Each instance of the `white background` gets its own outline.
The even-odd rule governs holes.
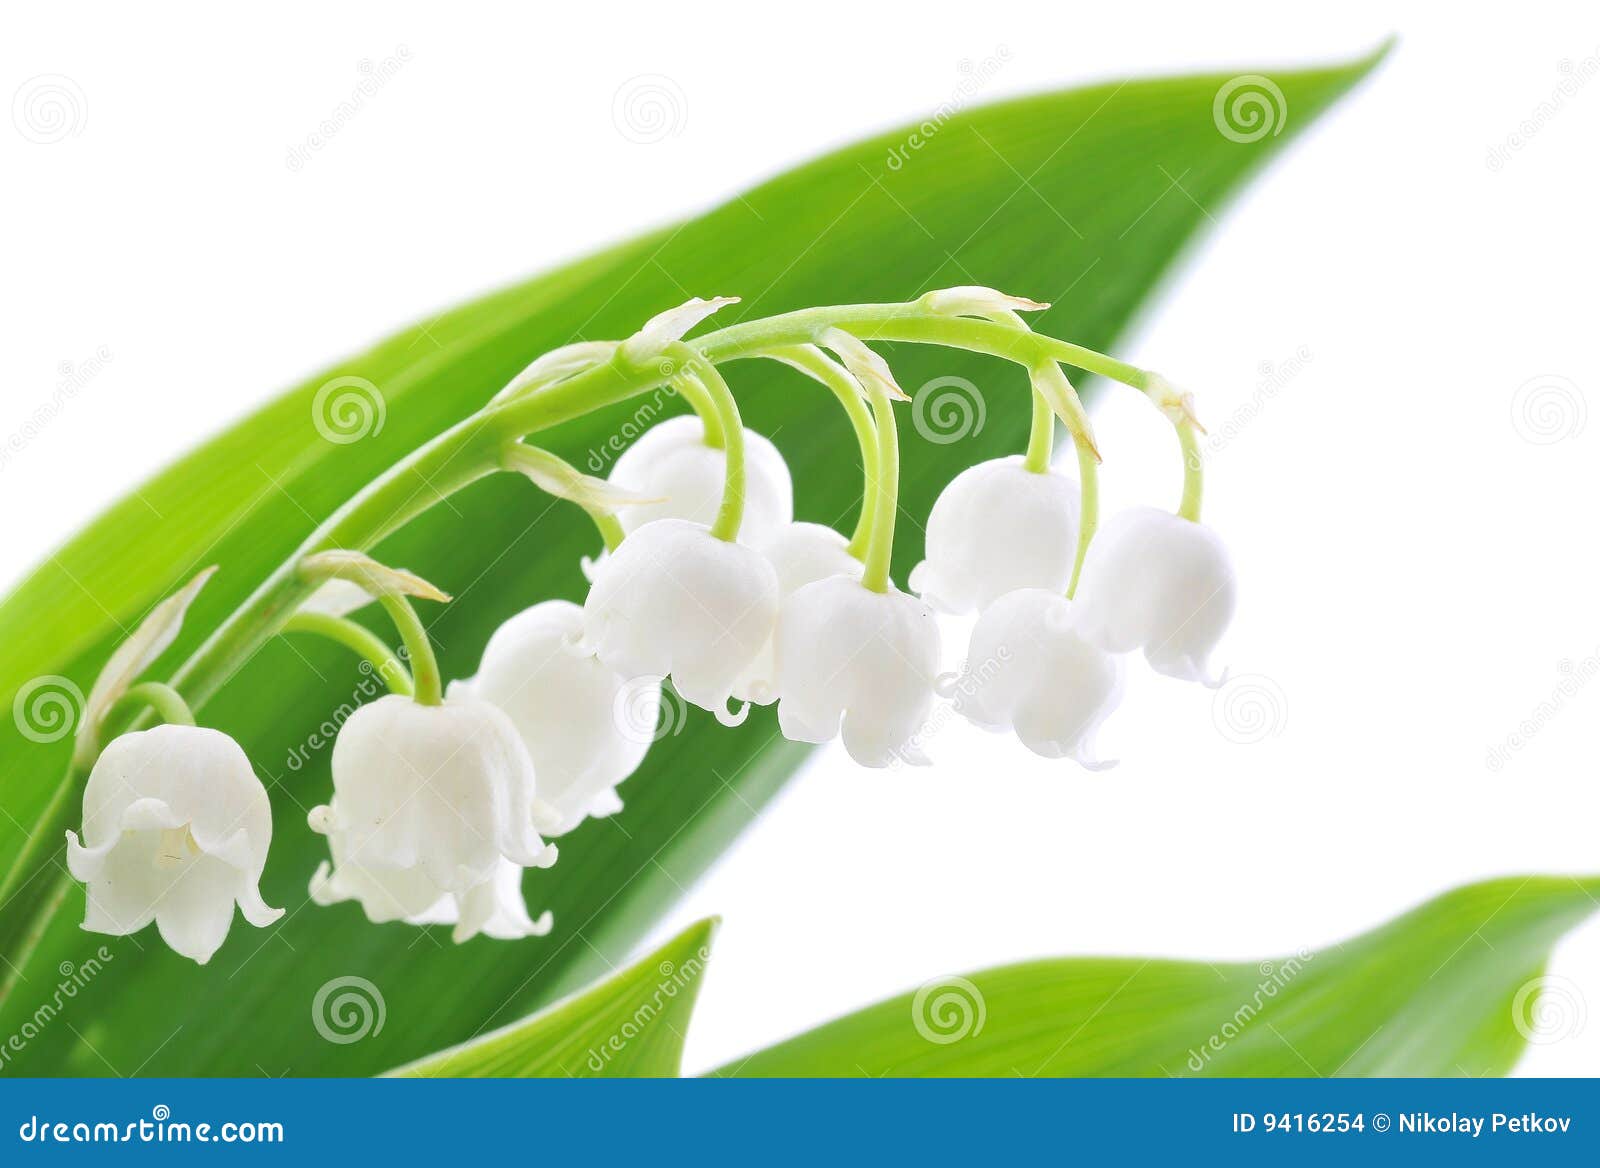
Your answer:
[[[959,62],[1011,51],[983,98],[1114,76],[1341,59],[1403,35],[1383,71],[1255,184],[1128,344],[1128,355],[1182,376],[1225,443],[1212,462],[1207,514],[1235,549],[1244,603],[1221,659],[1255,680],[1264,722],[1246,727],[1208,692],[1140,672],[1100,744],[1122,767],[1093,777],[957,725],[935,739],[933,771],[866,774],[827,750],[661,929],[716,911],[727,919],[689,1044],[695,1069],[940,974],[1057,952],[1260,958],[1358,932],[1442,888],[1492,873],[1599,869],[1600,684],[1557,690],[1600,654],[1595,505],[1600,496],[1600,418],[1586,418],[1600,375],[1594,344],[1600,77],[1578,84],[1553,118],[1535,113],[1600,55],[1594,6],[1521,4],[1489,25],[1457,8],[1346,4],[1316,21],[1283,4],[1164,7],[1051,4],[809,4],[799,21],[757,4],[528,6],[280,5],[253,21],[220,10],[29,5],[9,11],[0,41],[0,88],[8,95],[40,73],[70,77],[84,102],[72,135],[45,146],[0,123],[4,191],[0,437],[27,435],[0,467],[0,577],[11,580],[114,496],[282,387],[405,321],[696,208],[820,151],[933,109],[962,81]],[[1174,496],[1179,468],[1166,431],[1143,403],[1112,393],[1096,416],[1110,505]],[[674,132],[651,145],[628,141],[612,120],[618,88],[642,73],[668,76],[683,98]],[[376,98],[296,171],[286,161],[376,62],[405,46],[410,58]],[[1524,1072],[1600,1074],[1600,1016],[1578,1034],[1531,1050]],[[1600,1012],[1600,929],[1565,944],[1555,965]],[[42,427],[35,421],[69,364],[80,368],[103,348],[112,358]],[[1531,718],[1532,735],[1491,769],[1488,753]],[[1533,118],[1533,132],[1491,168],[1490,153]],[[1298,358],[1299,372],[1264,391],[1264,374]]]

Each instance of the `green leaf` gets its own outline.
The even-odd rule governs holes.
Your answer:
[[[907,299],[936,286],[981,283],[1055,303],[1035,327],[1103,348],[1111,345],[1186,245],[1210,224],[1247,177],[1373,67],[1371,58],[1333,68],[1271,73],[1287,104],[1281,133],[1242,143],[1218,131],[1212,107],[1225,75],[1105,84],[957,112],[895,165],[909,127],[847,148],[766,182],[709,212],[431,319],[293,389],[121,500],[44,563],[0,608],[0,696],[52,677],[86,690],[126,627],[201,566],[220,565],[157,671],[176,664],[327,515],[387,465],[479,407],[535,356],[574,339],[620,338],[688,295],[741,295],[730,320],[834,302]],[[807,752],[779,737],[770,709],[729,731],[695,710],[677,719],[621,793],[628,809],[562,839],[560,864],[527,879],[531,909],[554,911],[555,934],[514,944],[478,940],[458,949],[440,931],[367,924],[355,906],[310,907],[305,886],[326,845],[303,825],[305,810],[327,797],[331,728],[377,686],[338,647],[276,638],[199,712],[242,743],[272,789],[276,829],[262,893],[289,914],[269,931],[239,926],[205,969],[168,954],[153,934],[115,940],[81,933],[82,890],[68,887],[24,976],[0,1008],[0,1034],[12,1031],[55,991],[55,969],[108,945],[115,961],[74,999],[72,1026],[48,1027],[13,1062],[19,1074],[372,1074],[515,1019],[588,981],[617,961],[775,793]],[[585,594],[578,558],[598,550],[592,527],[574,506],[552,505],[519,476],[497,475],[454,496],[372,551],[381,562],[405,566],[457,598],[429,615],[446,677],[469,675],[493,628],[531,602]],[[853,519],[860,487],[851,428],[827,393],[772,362],[729,371],[749,426],[772,436],[796,473],[798,518],[845,526]],[[906,425],[901,499],[906,515],[924,514],[943,485],[967,464],[1021,449],[1029,427],[1029,392],[1020,371],[993,362],[907,345],[887,353],[908,392],[938,377],[963,377],[982,390],[983,424],[957,443],[924,442]],[[21,718],[0,721],[0,866],[7,865],[55,792],[71,742]],[[383,975],[392,1025],[356,1044],[322,1042],[308,1019],[315,992],[332,977]],[[647,398],[541,435],[540,444],[587,473],[604,474],[621,443],[675,404]],[[363,378],[381,397],[383,422],[358,441],[328,441],[312,415],[332,378]],[[38,837],[53,852],[78,814],[65,799]],[[907,521],[894,560],[899,579],[921,555],[919,530]],[[17,904],[48,903],[59,862],[19,891]],[[16,903],[0,911],[0,954],[18,953]],[[253,395],[246,362],[217,391]]]
[[[717,925],[713,918],[699,921],[650,954],[592,986],[525,1019],[392,1071],[394,1076],[466,1078],[479,1077],[678,1077],[684,1041]]]
[[[739,1077],[888,1075],[895,1076],[1476,1076],[1504,1074],[1512,1067],[1540,1020],[1570,1021],[1583,1006],[1569,982],[1541,977],[1552,944],[1600,906],[1600,879],[1521,877],[1489,881],[1453,890],[1371,932],[1323,950],[1300,952],[1260,963],[1199,963],[1152,959],[1074,958],[1031,962],[935,981],[730,1064],[713,1074]]]

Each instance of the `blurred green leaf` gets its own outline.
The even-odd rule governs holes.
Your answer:
[[[700,920],[653,952],[590,987],[523,1020],[390,1072],[396,1076],[466,1078],[479,1077],[678,1077],[684,1041],[716,928],[716,920]]]
[[[870,1007],[723,1067],[718,1076],[1242,1076],[1476,1076],[1504,1074],[1514,1065],[1531,1034],[1547,1038],[1580,1021],[1587,1008],[1575,984],[1542,975],[1550,949],[1560,937],[1600,907],[1600,879],[1529,877],[1494,880],[1450,891],[1380,928],[1324,950],[1247,963],[1199,963],[1152,959],[1071,958],[1027,963],[931,981],[917,991]]]
[[[221,565],[162,665],[178,661],[324,518],[395,459],[473,411],[536,355],[574,339],[627,336],[652,314],[692,295],[742,295],[719,323],[824,303],[907,299],[938,285],[982,283],[1055,303],[1036,327],[1102,348],[1110,347],[1187,244],[1210,224],[1247,177],[1373,67],[1373,57],[1332,68],[1270,73],[1286,104],[1273,132],[1245,142],[1219,128],[1213,104],[1228,75],[1109,83],[955,112],[914,141],[909,127],[854,145],[768,181],[708,212],[425,321],[293,389],[132,492],[39,566],[0,607],[0,696],[22,693],[50,678],[86,689],[115,644],[149,607],[205,563]],[[328,748],[337,719],[375,690],[338,648],[278,638],[254,657],[200,714],[241,741],[272,789],[276,831],[262,892],[289,915],[265,932],[240,926],[204,969],[166,952],[152,933],[121,940],[80,933],[82,890],[70,888],[0,1016],[0,1034],[12,1031],[55,993],[56,968],[107,945],[115,960],[74,998],[72,1024],[48,1027],[11,1064],[26,1074],[371,1074],[523,1016],[620,962],[643,932],[776,792],[807,752],[778,736],[770,709],[727,731],[697,711],[673,718],[642,770],[621,789],[627,811],[563,838],[560,864],[527,880],[531,910],[554,910],[555,934],[514,944],[478,940],[457,949],[441,931],[367,924],[355,906],[310,907],[305,885],[326,845],[304,826],[304,811],[328,795]],[[587,519],[512,476],[495,476],[438,506],[374,552],[435,582],[457,599],[430,616],[447,676],[469,675],[492,629],[523,607],[548,597],[582,598],[579,556],[597,550]],[[842,525],[852,518],[860,489],[849,425],[824,391],[766,362],[729,373],[749,425],[771,436],[796,472],[798,518]],[[1021,448],[1028,430],[1028,390],[1018,371],[972,357],[902,345],[888,355],[908,391],[952,375],[979,387],[978,424],[959,442],[924,442],[906,425],[901,504],[914,517],[963,466]],[[0,864],[8,864],[57,787],[71,742],[19,715],[0,722]],[[392,1024],[358,1043],[329,1044],[316,1033],[308,1009],[319,987],[344,974],[382,981]],[[643,399],[553,431],[542,442],[584,470],[603,474],[623,442],[677,403]],[[333,377],[365,378],[382,397],[383,422],[358,441],[329,442],[313,417],[318,392]],[[253,398],[247,361],[218,375],[217,393]],[[921,555],[918,526],[906,521],[894,564],[900,577]],[[22,904],[46,900],[60,863],[18,893]],[[40,836],[55,849],[77,810],[65,807]],[[0,929],[0,954],[16,954],[18,936]]]

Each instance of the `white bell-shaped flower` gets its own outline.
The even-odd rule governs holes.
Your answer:
[[[926,533],[925,559],[908,577],[910,588],[938,610],[958,614],[980,611],[1006,593],[1026,587],[1064,593],[1072,573],[1079,527],[1079,490],[1077,482],[1053,471],[1028,471],[1020,457],[1007,457],[977,464],[961,472],[942,492],[931,510]]]
[[[375,922],[401,921],[415,925],[452,924],[452,939],[460,945],[480,934],[505,941],[549,934],[554,918],[547,910],[536,919],[530,917],[521,889],[523,869],[508,859],[500,860],[491,876],[463,892],[440,895],[419,912],[414,907],[438,892],[426,876],[417,869],[368,868],[348,860],[341,832],[329,835],[333,864],[322,863],[312,879],[309,892],[314,903],[325,906],[349,900],[361,904],[369,919]]]
[[[481,934],[500,941],[547,935],[553,927],[553,915],[546,909],[537,919],[530,917],[522,891],[523,868],[504,858],[489,879],[480,883],[461,896],[442,901],[435,908],[411,923],[452,925],[452,940],[459,945]]]
[[[1041,589],[1023,589],[1006,594],[985,610],[973,627],[967,658],[950,691],[955,710],[976,724],[991,731],[1014,731],[1023,745],[1046,758],[1070,758],[1093,770],[1113,764],[1094,761],[1091,746],[1093,733],[1120,701],[1122,690],[1121,660],[1085,641],[1074,627],[1071,603],[1058,593]]]
[[[940,661],[940,639],[935,615],[924,602],[898,591],[874,592],[848,576],[835,576],[803,586],[785,602],[777,633],[780,726],[786,738],[819,744],[840,736],[850,757],[863,766],[884,767],[897,761],[924,762],[916,742],[931,709]]]
[[[476,677],[450,685],[450,696],[471,696],[493,704],[510,717],[529,752],[537,779],[536,823],[543,834],[558,836],[575,829],[587,816],[610,814],[620,805],[611,792],[642,763],[652,736],[630,731],[646,718],[653,729],[660,700],[660,683],[652,679],[637,683],[609,668],[582,646],[583,608],[567,601],[551,600],[532,606],[502,624],[488,641]]]
[[[1236,602],[1236,582],[1229,557],[1217,533],[1201,524],[1155,508],[1137,508],[1119,513],[1100,528],[1091,544],[1077,593],[1075,622],[1086,639],[1115,654],[1141,649],[1158,672],[1184,680],[1208,680],[1208,658],[1231,620]]]
[[[817,524],[803,522],[790,525],[760,549],[777,575],[781,622],[782,607],[796,591],[808,584],[834,576],[844,576],[858,581],[863,573],[863,563],[848,552],[848,541],[832,528]],[[777,665],[774,632],[756,659],[743,673],[734,690],[734,697],[764,705],[778,699]]]
[[[704,427],[699,417],[691,414],[666,420],[650,428],[619,456],[607,479],[614,486],[644,500],[616,510],[624,531],[630,533],[646,524],[664,518],[684,519],[710,526],[714,521],[722,498],[726,469],[725,451],[706,445]],[[745,504],[738,540],[750,547],[761,547],[793,520],[793,488],[791,476],[783,457],[768,439],[748,429],[744,430],[745,470]]]
[[[259,927],[273,923],[284,911],[265,905],[258,888],[273,831],[268,796],[240,745],[217,730],[167,723],[120,736],[108,744],[92,768],[84,794],[83,841],[67,831],[67,861],[72,875],[87,885],[86,930],[117,935],[133,934],[154,920],[164,941],[175,951],[204,965],[224,941],[237,906],[246,920]]]
[[[600,561],[584,610],[584,642],[610,670],[627,678],[672,676],[675,688],[685,700],[732,722],[727,706],[736,680],[756,658],[770,635],[778,612],[778,583],[772,564],[751,548],[714,537],[704,525],[669,517],[644,526],[627,536],[615,553]]]
[[[332,753],[333,800],[308,816],[313,829],[329,837],[333,864],[321,866],[312,881],[313,897],[320,903],[357,899],[374,922],[413,918],[429,912],[446,896],[460,899],[494,877],[505,860],[522,867],[546,867],[555,862],[556,848],[543,842],[534,826],[535,782],[533,764],[513,722],[496,707],[474,698],[450,697],[439,705],[422,705],[406,697],[390,694],[356,710],[341,727]]]

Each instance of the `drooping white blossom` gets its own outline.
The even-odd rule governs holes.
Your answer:
[[[1143,650],[1154,669],[1182,680],[1208,680],[1208,658],[1230,622],[1236,603],[1236,582],[1230,559],[1220,537],[1207,526],[1155,508],[1135,508],[1117,514],[1100,528],[1091,545],[1077,593],[1075,621],[1085,638],[1113,653]]]
[[[204,965],[225,941],[236,905],[246,920],[257,927],[273,923],[284,911],[266,906],[258,887],[270,844],[273,826],[267,794],[241,747],[227,735],[213,729],[167,724],[120,736],[107,745],[92,768],[83,797],[83,839],[67,831],[67,861],[72,875],[87,885],[86,930],[117,935],[133,934],[154,920],[164,941],[175,951]]]
[[[917,740],[931,709],[940,661],[940,637],[933,611],[922,601],[895,590],[872,592],[850,576],[833,576],[801,587],[785,602],[777,633],[780,726],[786,738],[819,744],[840,736],[849,755],[862,766],[885,767],[897,761],[924,762]]]
[[[670,676],[683,699],[728,719],[728,704],[735,683],[760,652],[771,633],[778,611],[778,582],[773,566],[753,548],[713,537],[706,526],[676,517],[643,525],[626,538],[615,553],[600,561],[584,610],[584,643],[613,672],[628,678]]]
[[[808,584],[834,576],[859,580],[863,572],[863,563],[848,551],[848,541],[832,528],[817,524],[802,522],[791,524],[760,549],[775,571],[778,583],[780,622],[783,607],[796,591]],[[756,659],[744,672],[734,690],[734,697],[760,704],[769,704],[779,697],[775,630]]]
[[[1092,735],[1120,701],[1122,690],[1121,660],[1084,640],[1074,627],[1071,602],[1057,592],[1030,588],[1007,593],[985,609],[973,628],[966,660],[950,692],[955,710],[976,724],[991,731],[1014,731],[1025,747],[1047,758],[1070,758],[1093,770],[1108,765],[1093,760]]]
[[[559,599],[532,606],[502,624],[488,641],[476,677],[450,685],[450,696],[471,696],[493,704],[509,716],[527,748],[537,777],[536,823],[543,834],[559,837],[577,827],[587,816],[611,814],[620,806],[613,790],[643,762],[650,736],[629,731],[646,716],[653,727],[660,698],[659,682],[648,678],[635,683],[605,665],[581,644],[584,620],[582,607]]]
[[[520,867],[547,867],[556,861],[556,847],[545,844],[534,827],[535,771],[514,723],[498,708],[476,698],[453,696],[438,705],[422,705],[406,697],[390,694],[356,710],[341,727],[332,752],[333,799],[308,817],[314,830],[329,837],[333,864],[324,863],[311,880],[312,897],[322,904],[357,899],[373,922],[421,918],[449,897],[464,911],[467,897],[499,874],[505,861]]]
[[[1050,470],[1037,473],[1026,468],[1020,457],[1007,457],[972,465],[954,478],[936,500],[927,522],[925,560],[914,569],[908,580],[911,589],[940,611],[961,614],[982,610],[1008,592],[1031,587],[1064,593],[1070,578],[1078,540],[1079,490],[1077,482]]]
[[[545,910],[537,919],[530,917],[521,889],[524,868],[502,857],[491,875],[463,892],[441,894],[420,912],[412,909],[437,891],[425,875],[415,870],[403,872],[385,868],[369,868],[347,861],[343,834],[329,835],[332,863],[322,862],[312,879],[309,890],[313,902],[325,906],[350,900],[361,904],[369,920],[377,922],[400,921],[415,925],[452,925],[452,940],[460,945],[480,934],[502,941],[547,935],[553,926],[552,914]]]
[[[619,456],[607,480],[633,497],[647,500],[618,510],[617,516],[625,532],[632,532],[648,523],[665,518],[684,519],[709,526],[714,522],[722,499],[726,469],[726,451],[707,445],[703,423],[695,414],[665,420],[646,431]],[[740,543],[760,548],[793,520],[793,483],[784,458],[768,439],[746,428],[744,432],[745,468],[744,512],[739,535]]]

